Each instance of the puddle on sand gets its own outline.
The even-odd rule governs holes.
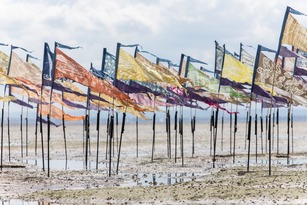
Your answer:
[[[87,169],[84,161],[72,160],[50,160],[50,169],[59,171],[64,170],[82,171],[85,170],[96,170],[96,162],[93,162],[89,161],[88,164]],[[35,159],[37,160],[31,159],[26,159],[28,160],[23,160],[24,163],[32,165],[35,165],[42,168],[43,166],[43,164],[42,159]],[[98,165],[98,169],[109,167],[109,163],[107,162],[99,162]],[[116,163],[112,161],[111,165],[112,167],[116,167]],[[47,168],[47,160],[44,161],[45,168]],[[122,166],[123,164],[124,163],[120,163],[119,166]]]
[[[274,165],[283,165],[300,164],[306,164],[307,162],[307,158],[292,158],[290,157],[289,159],[282,157],[278,158],[275,158],[271,160],[271,164]],[[265,165],[269,164],[269,160],[268,159],[258,158],[256,162],[256,159],[254,158],[250,160],[250,164],[265,164]],[[242,165],[247,164],[247,160],[243,159],[244,160],[237,160],[237,162],[235,163],[244,164]]]
[[[207,175],[203,173],[162,173],[150,173],[148,174],[142,173],[132,175],[128,175],[131,180],[130,180],[120,185],[125,187],[130,186],[154,186],[165,185],[169,185],[186,182],[193,181],[200,177]]]
[[[13,199],[9,199],[11,200],[7,200],[1,201],[0,199],[0,204],[3,205],[57,205],[52,203],[46,202],[42,202],[28,201]]]

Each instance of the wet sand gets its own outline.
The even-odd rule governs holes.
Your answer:
[[[9,163],[7,138],[4,139],[4,166],[0,175],[0,200],[19,199],[27,201],[42,201],[53,204],[151,204],[294,204],[302,204],[307,203],[307,195],[305,191],[307,184],[307,153],[304,146],[306,138],[304,123],[295,123],[293,153],[290,145],[291,154],[288,165],[285,157],[287,152],[287,128],[286,123],[281,123],[279,129],[279,146],[277,155],[277,127],[275,127],[274,142],[272,153],[272,173],[269,177],[268,155],[265,140],[265,134],[263,134],[263,145],[259,133],[257,139],[257,163],[256,159],[256,137],[252,134],[251,147],[250,169],[247,173],[247,150],[245,138],[245,123],[239,123],[236,138],[236,153],[235,164],[229,148],[233,149],[233,137],[230,145],[229,126],[225,122],[223,136],[223,150],[221,128],[218,129],[218,136],[216,154],[218,154],[214,169],[210,148],[210,132],[208,123],[196,124],[195,141],[195,152],[192,157],[192,138],[190,124],[184,124],[184,159],[183,164],[180,155],[179,136],[178,134],[177,160],[174,159],[175,151],[175,135],[172,128],[171,153],[171,158],[168,157],[166,131],[164,123],[157,125],[154,161],[151,160],[152,146],[152,124],[139,124],[139,133],[138,158],[136,154],[136,132],[135,124],[127,124],[123,137],[121,155],[118,174],[116,174],[117,146],[119,138],[115,129],[114,143],[115,147],[112,156],[111,177],[108,176],[109,165],[106,156],[106,128],[101,125],[100,134],[98,171],[96,168],[96,161],[97,137],[96,126],[91,126],[90,149],[91,154],[88,158],[90,163],[86,170],[83,166],[85,157],[83,146],[83,130],[82,125],[66,125],[68,167],[65,171],[65,155],[62,128],[51,127],[50,156],[51,160],[50,177],[47,176],[47,170],[42,171],[41,146],[40,138],[38,142],[37,156],[35,153],[34,126],[29,126],[29,148],[23,147],[24,156],[21,160],[20,131],[19,126],[11,126],[11,159]],[[47,149],[45,144],[45,158],[47,157]],[[44,144],[46,141],[46,133],[44,133]],[[45,160],[45,169],[47,169],[47,161]],[[25,143],[25,130],[23,135]]]

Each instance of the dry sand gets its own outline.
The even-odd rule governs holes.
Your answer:
[[[197,123],[195,135],[195,153],[192,157],[192,138],[189,122],[184,127],[184,162],[182,166],[179,149],[179,134],[178,139],[177,162],[175,163],[174,156],[175,150],[174,133],[172,129],[171,158],[167,158],[167,149],[165,125],[161,124],[157,125],[154,161],[151,161],[152,131],[152,124],[148,123],[139,125],[139,144],[138,157],[136,157],[136,137],[134,124],[127,124],[123,137],[119,173],[115,174],[116,164],[112,164],[112,176],[108,178],[108,160],[106,160],[106,128],[101,125],[100,140],[99,167],[96,171],[96,144],[97,135],[95,126],[91,126],[91,154],[89,158],[90,164],[88,170],[84,170],[82,164],[84,160],[83,143],[83,129],[81,125],[66,125],[67,136],[68,170],[65,170],[65,161],[64,142],[61,128],[52,127],[51,134],[51,166],[50,177],[42,170],[41,159],[41,144],[39,139],[37,156],[35,155],[34,126],[29,126],[29,142],[28,153],[26,157],[26,147],[23,148],[25,158],[21,159],[20,132],[19,126],[11,126],[11,162],[9,162],[8,153],[7,138],[4,139],[4,167],[0,174],[0,199],[4,204],[11,199],[21,199],[25,201],[42,202],[53,204],[192,204],[302,204],[307,203],[307,174],[305,137],[304,123],[295,123],[293,152],[287,165],[287,158],[283,158],[287,152],[287,132],[285,123],[280,124],[279,133],[279,147],[277,156],[277,127],[275,127],[274,142],[272,153],[272,175],[269,177],[268,166],[268,157],[265,140],[262,147],[260,134],[258,134],[257,143],[258,155],[256,164],[256,138],[252,134],[251,147],[251,161],[249,173],[247,171],[247,150],[245,146],[245,123],[240,123],[236,137],[236,153],[235,164],[229,150],[233,145],[233,139],[230,147],[229,126],[225,122],[223,136],[223,151],[221,146],[222,142],[221,127],[218,131],[216,168],[212,168],[212,156],[210,156],[210,131],[207,123]],[[113,162],[117,161],[117,148],[114,148]],[[119,135],[115,134],[114,142],[116,146]],[[23,133],[24,143],[26,134],[24,129]],[[47,157],[45,145],[45,158]]]

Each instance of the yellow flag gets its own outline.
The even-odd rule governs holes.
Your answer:
[[[229,54],[225,54],[223,70],[222,71],[222,77],[225,78],[226,78],[239,83],[247,83],[251,84],[252,82],[253,69],[243,64],[238,60]]]
[[[143,70],[132,56],[126,52],[122,49],[120,49],[119,54],[119,60],[117,72],[117,79],[122,80],[136,80],[144,82],[151,82],[150,76],[146,75],[143,71]]]
[[[1,102],[8,102],[14,100],[16,100],[16,97],[12,96],[1,96],[0,99]]]
[[[8,65],[9,61],[9,56],[4,53],[0,51],[0,72],[6,74],[7,72]]]

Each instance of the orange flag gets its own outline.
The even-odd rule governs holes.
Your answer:
[[[56,57],[55,74],[54,72],[55,79],[61,78],[65,78],[73,80],[83,85],[88,87],[93,91],[103,93],[111,97],[118,98],[124,100],[129,100],[129,96],[119,90],[115,87],[109,82],[98,78],[93,75],[88,71],[71,58],[61,51],[60,49],[56,48]]]
[[[68,121],[76,121],[83,120],[84,118],[84,116],[74,116],[66,113],[59,108],[53,105],[51,105],[51,113],[49,112],[50,110],[50,105],[48,104],[41,104],[43,105],[39,105],[39,113],[40,113],[44,116],[50,115],[50,117],[61,120],[63,115],[64,115],[64,119]]]

